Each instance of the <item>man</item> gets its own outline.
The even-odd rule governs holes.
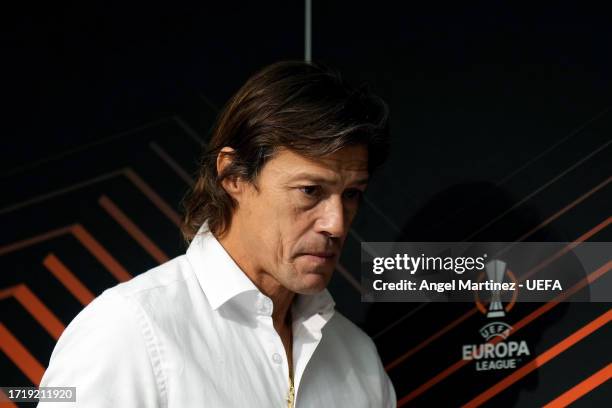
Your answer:
[[[78,407],[395,407],[395,392],[370,338],[334,309],[334,302],[326,289],[370,175],[385,158],[388,141],[387,106],[365,88],[352,89],[336,73],[321,65],[298,62],[279,62],[252,76],[223,109],[205,153],[194,188],[184,201],[185,213],[183,234],[190,243],[187,253],[106,291],[83,310],[65,330],[56,347],[40,386],[75,386]]]

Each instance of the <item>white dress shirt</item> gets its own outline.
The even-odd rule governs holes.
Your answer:
[[[140,275],[105,291],[79,313],[62,334],[53,352],[40,386],[76,386],[76,403],[39,403],[39,407],[139,407],[211,407],[215,408],[234,407],[286,407],[289,383],[286,355],[281,339],[273,327],[271,299],[261,293],[204,225],[185,253]],[[365,333],[334,309],[334,302],[327,290],[311,296],[297,295],[291,310],[292,316],[295,408],[362,407],[396,407],[395,389],[383,368],[374,343]]]

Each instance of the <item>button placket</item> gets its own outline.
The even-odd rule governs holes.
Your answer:
[[[289,385],[288,377],[289,367],[286,358],[286,352],[280,336],[276,331],[274,327],[271,315],[273,310],[273,304],[272,300],[260,293],[255,303],[255,309],[258,315],[258,320],[263,321],[265,328],[265,336],[262,338],[267,357],[272,364],[273,371],[275,372],[278,380],[282,384],[282,389],[288,389]]]
[[[271,316],[273,306],[272,301],[263,294],[259,294],[255,305],[257,313],[265,324],[266,329],[265,344],[266,353],[273,363],[279,365],[283,363],[283,358],[279,351],[278,346],[280,342],[281,346],[283,345],[278,334],[274,328]],[[283,352],[285,348],[281,347]]]

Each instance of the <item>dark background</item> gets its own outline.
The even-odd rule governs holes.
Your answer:
[[[474,305],[363,304],[358,293],[360,241],[455,241],[572,240],[610,241],[612,98],[612,20],[604,9],[565,3],[517,5],[507,2],[481,2],[462,7],[437,2],[427,9],[410,4],[313,1],[312,56],[335,67],[354,84],[366,81],[390,104],[393,149],[389,162],[374,178],[343,255],[341,268],[329,286],[339,309],[375,339],[401,402],[418,406],[456,406],[467,402],[510,373],[477,373],[469,365],[426,388],[421,386],[461,358],[461,344],[477,342],[477,330],[487,321],[481,314],[451,325]],[[131,276],[143,272],[160,261],[131,237],[101,206],[100,196],[109,198],[170,258],[185,251],[173,218],[195,170],[197,157],[220,108],[251,74],[265,65],[283,59],[304,58],[304,3],[275,1],[254,3],[142,3],[74,2],[27,5],[3,14],[6,44],[2,59],[5,113],[0,166],[2,189],[0,322],[44,368],[55,342],[52,329],[44,329],[24,304],[31,300],[4,291],[24,284],[64,326],[84,307],[46,268],[43,261],[54,253],[95,295],[118,282],[74,234],[40,235],[76,224],[83,225]],[[496,406],[542,406],[602,368],[611,360],[609,322],[606,330],[598,330],[488,401]],[[533,358],[610,309],[610,304],[572,304],[557,306],[515,335],[530,342]],[[36,374],[10,358],[16,349],[3,333],[0,357],[0,385],[33,384]],[[609,381],[578,399],[577,406],[599,406],[612,396]],[[507,318],[512,325],[542,305],[531,304],[518,306]],[[151,190],[125,175],[128,166]]]

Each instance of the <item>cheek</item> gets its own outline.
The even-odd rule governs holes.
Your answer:
[[[296,225],[292,223],[282,225],[278,225],[276,236],[273,238],[275,247],[271,253],[275,253],[275,259],[277,267],[285,274],[293,274],[295,271],[296,263],[299,259],[294,256],[300,251],[300,238],[301,236],[299,230],[296,230]]]
[[[282,220],[279,216],[275,216],[266,220],[262,219],[256,220],[256,224],[260,226],[256,232],[253,240],[258,252],[255,256],[262,257],[267,267],[276,269],[278,266],[289,262],[292,251],[291,239],[285,227],[287,223]]]
[[[249,215],[251,226],[250,230],[254,232],[251,237],[253,244],[252,248],[257,249],[259,253],[254,255],[265,259],[269,267],[273,266],[268,263],[273,261],[276,267],[284,265],[290,269],[294,269],[294,265],[286,265],[295,262],[293,256],[300,248],[300,243],[307,234],[311,219],[316,212],[316,208],[306,210],[297,204],[292,196],[275,192],[264,198],[260,196],[260,200],[257,205],[250,208]],[[273,258],[269,257],[273,253]]]

